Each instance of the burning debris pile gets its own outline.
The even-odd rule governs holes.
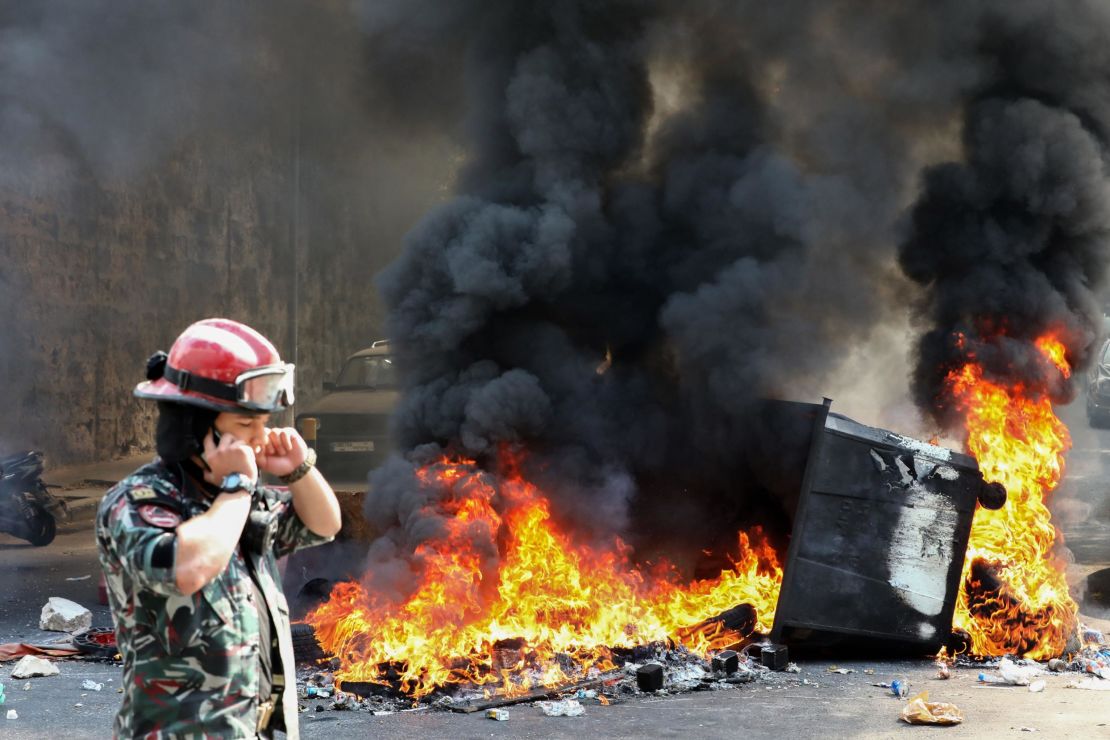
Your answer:
[[[1110,264],[1110,186],[1106,177],[1107,81],[1085,28],[1110,29],[1102,6],[996,2],[858,8],[854,2],[787,2],[760,13],[747,3],[515,3],[376,3],[367,28],[382,44],[382,69],[406,55],[397,37],[458,56],[450,88],[469,91],[466,154],[453,198],[425,216],[380,282],[407,387],[394,426],[403,452],[372,474],[366,516],[382,535],[369,548],[362,580],[341,584],[310,618],[324,647],[341,659],[340,680],[383,683],[416,698],[450,686],[476,686],[508,696],[620,668],[622,651],[661,642],[705,657],[746,635],[719,615],[748,604],[760,633],[773,624],[798,501],[771,493],[807,487],[766,485],[768,466],[800,471],[790,429],[755,424],[761,399],[805,395],[885,319],[916,307],[927,330],[919,344],[912,388],[918,407],[941,432],[959,429],[983,476],[1010,494],[1002,508],[974,510],[953,616],[974,654],[1049,657],[1062,653],[1078,625],[1045,501],[1062,476],[1068,435],[1051,408],[1071,395],[1070,372],[1088,361],[1098,325],[1095,296]],[[910,456],[879,460],[891,471],[914,469],[896,496],[927,479]],[[960,564],[964,543],[950,530],[947,563]],[[926,623],[921,639],[944,640]],[[902,277],[890,269],[896,243]]]
[[[607,548],[576,545],[552,522],[548,500],[516,471],[507,452],[501,462],[506,468],[487,473],[470,461],[441,460],[421,469],[422,485],[440,492],[439,500],[448,516],[443,536],[426,540],[414,553],[420,562],[421,580],[405,602],[398,604],[351,583],[338,585],[327,602],[308,617],[320,641],[333,654],[346,657],[342,681],[386,683],[418,698],[447,685],[492,686],[503,696],[583,680],[591,670],[612,671],[632,649],[669,641],[700,654],[730,646],[757,630],[769,631],[783,573],[776,556],[758,531],[739,535],[732,567],[713,579],[684,584],[671,566],[661,562],[648,571],[633,564],[627,546],[617,538]],[[488,580],[482,552],[474,545],[488,537],[501,538],[500,567]]]

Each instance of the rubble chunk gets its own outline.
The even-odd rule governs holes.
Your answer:
[[[584,709],[576,699],[565,699],[560,701],[541,701],[536,703],[546,716],[561,716],[574,717],[584,715]]]
[[[37,656],[31,655],[26,655],[13,668],[11,674],[13,678],[21,679],[42,676],[58,675],[60,672],[57,666],[49,661]]]
[[[41,630],[68,632],[72,633],[85,631],[91,628],[92,615],[89,610],[73,601],[60,597],[50,597],[47,603],[42,609],[39,626]]]
[[[663,688],[664,673],[661,665],[653,663],[641,667],[636,670],[636,675],[637,685],[642,692],[653,692]]]
[[[774,644],[761,646],[760,655],[760,660],[762,665],[774,671],[783,671],[787,669],[789,662],[788,648],[784,645]]]
[[[736,672],[739,667],[739,656],[737,652],[732,650],[724,650],[712,658],[712,667],[713,671],[730,675]]]

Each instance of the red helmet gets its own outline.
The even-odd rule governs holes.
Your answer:
[[[274,345],[256,331],[241,323],[227,319],[213,318],[197,322],[186,328],[173,344],[168,355],[159,351],[148,360],[147,381],[135,386],[134,395],[141,398],[190,404],[214,410],[247,413],[265,413],[279,411],[292,404],[294,399],[294,366],[282,362]]]

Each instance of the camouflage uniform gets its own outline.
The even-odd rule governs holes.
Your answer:
[[[298,738],[296,689],[288,606],[280,587],[277,558],[331,540],[312,533],[296,515],[287,489],[261,488],[257,506],[277,518],[272,545],[248,554],[267,604],[257,606],[243,548],[236,548],[226,570],[192,596],[182,595],[175,584],[176,525],[207,510],[210,498],[183,492],[184,470],[154,460],[112,488],[100,503],[96,524],[99,558],[106,577],[120,653],[124,663],[124,699],[115,720],[114,734],[121,738],[256,737],[260,705],[267,697],[260,698],[259,620],[269,608],[283,673],[273,676],[274,692],[282,697],[269,728],[287,729],[289,738]]]

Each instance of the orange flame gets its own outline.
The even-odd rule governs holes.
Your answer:
[[[674,569],[664,564],[646,573],[632,564],[627,547],[617,540],[607,549],[573,544],[552,522],[548,502],[534,486],[513,472],[496,483],[471,462],[444,460],[419,471],[424,485],[450,488],[451,495],[441,507],[446,518],[443,534],[418,546],[415,556],[421,567],[416,588],[400,603],[386,603],[354,582],[337,585],[330,600],[307,617],[323,647],[343,660],[336,677],[343,681],[390,683],[417,698],[448,684],[491,685],[501,695],[518,695],[535,686],[567,683],[594,668],[605,671],[614,667],[612,648],[626,648],[670,639],[702,654],[737,642],[741,636],[708,619],[744,602],[755,607],[760,631],[770,631],[782,577],[776,554],[758,531],[738,535],[738,557],[718,578],[682,585]],[[491,577],[485,555],[474,549],[475,531],[495,535],[500,551]],[[496,498],[501,514],[492,507]]]
[[[982,368],[973,360],[948,376],[949,386],[957,404],[966,416],[967,449],[977,460],[986,481],[1003,483],[1008,493],[1006,504],[999,510],[976,510],[953,625],[970,633],[972,654],[986,656],[1016,653],[1040,660],[1060,655],[1077,623],[1077,605],[1069,594],[1062,561],[1053,552],[1057,535],[1044,500],[1064,476],[1064,456],[1072,443],[1065,425],[1056,417],[1049,398],[1020,384],[1006,385],[986,379]],[[1066,378],[1071,374],[1062,342],[1050,335],[1037,339],[1036,347]]]

